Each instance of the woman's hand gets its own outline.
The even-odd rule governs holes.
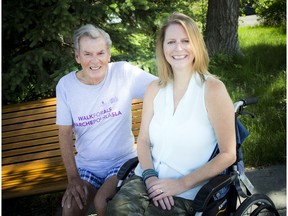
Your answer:
[[[174,201],[173,196],[174,196],[181,193],[185,191],[184,184],[183,184],[181,179],[159,179],[156,177],[152,177],[148,179],[145,181],[149,196],[152,199],[155,206],[159,206],[160,205],[163,210],[170,210],[174,205]]]

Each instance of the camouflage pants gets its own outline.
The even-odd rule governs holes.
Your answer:
[[[171,210],[164,210],[160,207],[156,207],[153,203],[149,198],[147,193],[146,188],[141,178],[137,176],[133,176],[127,183],[123,185],[121,189],[108,204],[108,208],[107,213],[108,216],[159,216],[163,215],[168,216],[176,216],[193,215],[193,210],[191,204],[192,201],[177,197],[173,197],[175,204]]]

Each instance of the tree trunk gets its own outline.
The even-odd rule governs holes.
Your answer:
[[[242,54],[240,48],[238,38],[238,20],[239,14],[240,0],[209,0],[208,3],[207,22],[205,34],[205,40],[210,57],[218,53],[226,54],[230,56]]]

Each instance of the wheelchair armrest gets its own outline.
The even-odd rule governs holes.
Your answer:
[[[118,180],[125,180],[131,171],[137,166],[138,162],[138,157],[134,157],[127,161],[123,164],[118,172],[117,176],[118,178]]]
[[[202,212],[207,206],[212,196],[216,195],[219,191],[227,186],[228,186],[234,181],[235,177],[235,175],[230,176],[230,175],[225,174],[221,174],[209,180],[209,182],[207,183],[200,189],[195,198],[193,201],[193,208],[198,212]]]

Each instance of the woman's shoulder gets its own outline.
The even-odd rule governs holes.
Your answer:
[[[205,83],[206,92],[208,92],[209,94],[209,92],[213,93],[214,92],[226,90],[225,84],[218,78],[214,76],[208,76],[207,78],[206,76]]]
[[[153,80],[148,86],[146,92],[146,97],[152,98],[156,98],[155,97],[159,91],[160,89],[159,80]]]
[[[228,102],[229,102],[230,105],[231,100],[228,92],[224,83],[219,79],[214,77],[209,77],[205,82],[205,95],[207,108],[209,111],[209,106],[211,110],[212,109],[216,110],[216,108],[219,104],[219,107],[221,107]]]
[[[149,91],[150,93],[157,94],[157,93],[160,89],[161,88],[159,84],[159,80],[157,79],[158,80],[153,80],[149,85],[147,89],[147,93]]]

